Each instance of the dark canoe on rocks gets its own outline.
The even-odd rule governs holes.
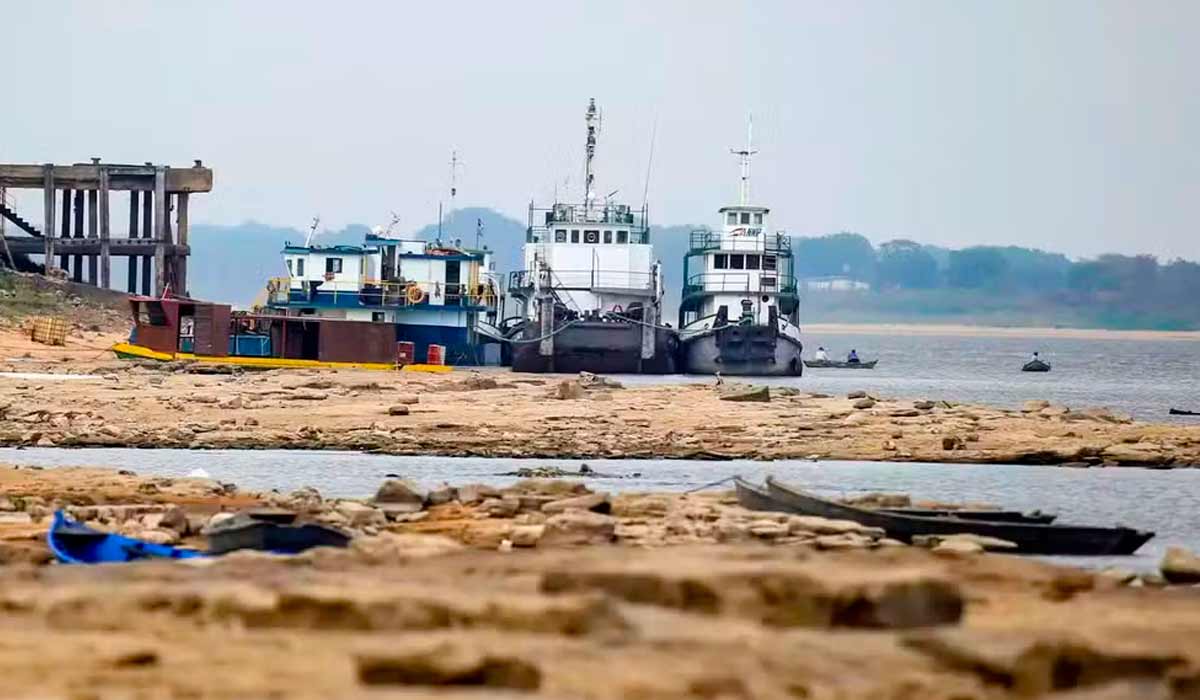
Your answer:
[[[125,536],[99,531],[70,519],[61,511],[55,511],[47,537],[48,545],[59,562],[71,564],[122,563],[150,559],[182,559],[203,556],[203,553],[193,550],[152,543]]]
[[[872,509],[880,512],[920,517],[954,517],[971,520],[988,520],[1000,522],[1018,522],[1047,524],[1055,520],[1056,515],[1039,511],[1028,512],[995,510],[963,510],[941,509],[899,508]],[[754,510],[805,514],[775,499],[769,492],[739,477],[734,477],[739,503],[747,509]]]
[[[889,513],[850,506],[811,495],[767,477],[767,496],[792,512],[829,518],[855,521],[866,526],[882,528],[889,536],[908,542],[920,535],[974,534],[1002,539],[1016,544],[1018,553],[1052,555],[1124,555],[1133,553],[1155,534],[1124,527],[1100,527],[971,520],[947,517],[921,517]]]
[[[210,554],[221,554],[240,549],[250,549],[285,554],[296,554],[318,546],[346,547],[350,540],[350,535],[338,529],[314,523],[293,524],[296,518],[294,513],[275,511],[246,511],[238,514],[209,528],[206,532]]]
[[[1026,372],[1049,372],[1051,369],[1051,365],[1039,360],[1034,360],[1023,365],[1021,371]]]
[[[878,360],[854,363],[842,361],[822,360],[804,360],[804,365],[809,368],[828,368],[851,369],[873,369],[876,365]]]

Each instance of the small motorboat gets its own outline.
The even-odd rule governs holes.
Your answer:
[[[1200,416],[1200,412],[1182,409],[1170,408],[1169,411],[1169,415],[1186,416]]]
[[[1132,554],[1154,536],[1153,532],[1137,530],[1125,527],[1098,527],[1015,522],[999,522],[948,517],[918,517],[856,507],[817,497],[767,477],[765,493],[761,488],[744,504],[759,502],[763,495],[774,505],[771,510],[853,521],[866,526],[881,528],[891,537],[907,542],[920,535],[974,534],[1007,540],[1017,545],[1016,553],[1051,555],[1123,555]],[[744,487],[755,488],[739,479],[735,480],[740,502]]]
[[[99,531],[71,519],[61,511],[55,511],[47,537],[48,545],[55,556],[61,563],[76,564],[121,563],[150,559],[185,559],[204,556],[200,551],[152,543],[116,534]]]
[[[282,554],[296,554],[318,546],[346,547],[352,536],[338,529],[314,523],[294,524],[296,514],[283,511],[245,511],[210,527],[206,532],[210,554],[221,554],[240,549],[251,549]]]
[[[809,368],[827,368],[850,369],[873,369],[879,360],[873,360],[862,362],[854,362],[827,360],[804,360],[804,365]]]
[[[1023,365],[1021,371],[1026,372],[1049,372],[1051,369],[1051,365],[1040,360],[1033,360]]]

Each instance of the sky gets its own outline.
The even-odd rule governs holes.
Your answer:
[[[193,199],[192,220],[222,225],[249,221],[303,228],[318,214],[325,226],[386,224],[395,211],[402,228],[413,229],[436,219],[439,199],[449,208],[450,156],[459,153],[457,206],[488,206],[525,221],[529,202],[581,196],[585,107],[594,96],[603,114],[596,164],[598,192],[636,205],[648,200],[653,223],[716,225],[716,209],[736,202],[738,165],[728,149],[745,145],[748,115],[754,120],[753,201],[772,208],[775,227],[800,236],[855,230],[878,242],[898,237],[951,247],[984,244],[1033,246],[1083,257],[1111,251],[1200,259],[1200,40],[1200,2],[1112,0],[709,1],[501,2],[108,1],[0,2],[4,93],[0,100],[0,162],[150,161],[187,167],[197,157],[215,170],[214,192]],[[19,199],[20,207],[38,207],[36,195]]]

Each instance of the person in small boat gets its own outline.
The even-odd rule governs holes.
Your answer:
[[[824,362],[829,362],[829,357],[826,351],[823,347],[818,347],[814,357],[815,361]]]
[[[847,360],[847,364],[859,364],[860,360],[855,349],[851,349],[848,355]]]
[[[1041,362],[1038,351],[1034,351],[1032,355],[1031,362]]]

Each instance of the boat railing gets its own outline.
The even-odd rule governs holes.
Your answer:
[[[727,249],[736,252],[746,252],[773,253],[787,256],[791,254],[791,238],[784,233],[744,234],[714,231],[710,229],[691,230],[689,245],[693,252]],[[753,230],[748,227],[744,230]]]
[[[438,282],[418,282],[365,280],[357,290],[324,289],[320,286],[305,285],[295,288],[291,286],[292,280],[288,280],[288,284],[269,288],[269,302],[274,305],[330,303],[334,306],[347,307],[357,306],[399,308],[425,306],[488,308],[496,306],[499,291],[491,280],[474,284],[445,284]]]
[[[634,228],[628,232],[627,239],[619,241],[617,236],[614,236],[612,241],[606,242],[601,238],[596,241],[590,242],[581,238],[576,244],[599,245],[607,245],[645,244],[649,243],[649,232],[645,229]],[[569,243],[574,242],[569,239],[565,241],[555,241],[552,227],[559,224],[552,224],[548,226],[533,225],[527,231],[526,243]],[[613,225],[591,222],[569,225],[592,225],[600,227]]]
[[[544,288],[581,289],[626,289],[640,291],[650,291],[654,284],[654,275],[650,272],[640,272],[624,270],[563,270],[556,269],[543,272],[540,286]],[[511,272],[509,276],[509,289],[528,289],[533,287],[535,280],[533,272],[525,270]]]
[[[557,203],[551,207],[530,207],[530,226],[541,224],[545,225],[558,224],[599,224],[628,225],[637,228],[646,227],[646,208],[636,209],[628,205],[600,203],[582,204]]]

